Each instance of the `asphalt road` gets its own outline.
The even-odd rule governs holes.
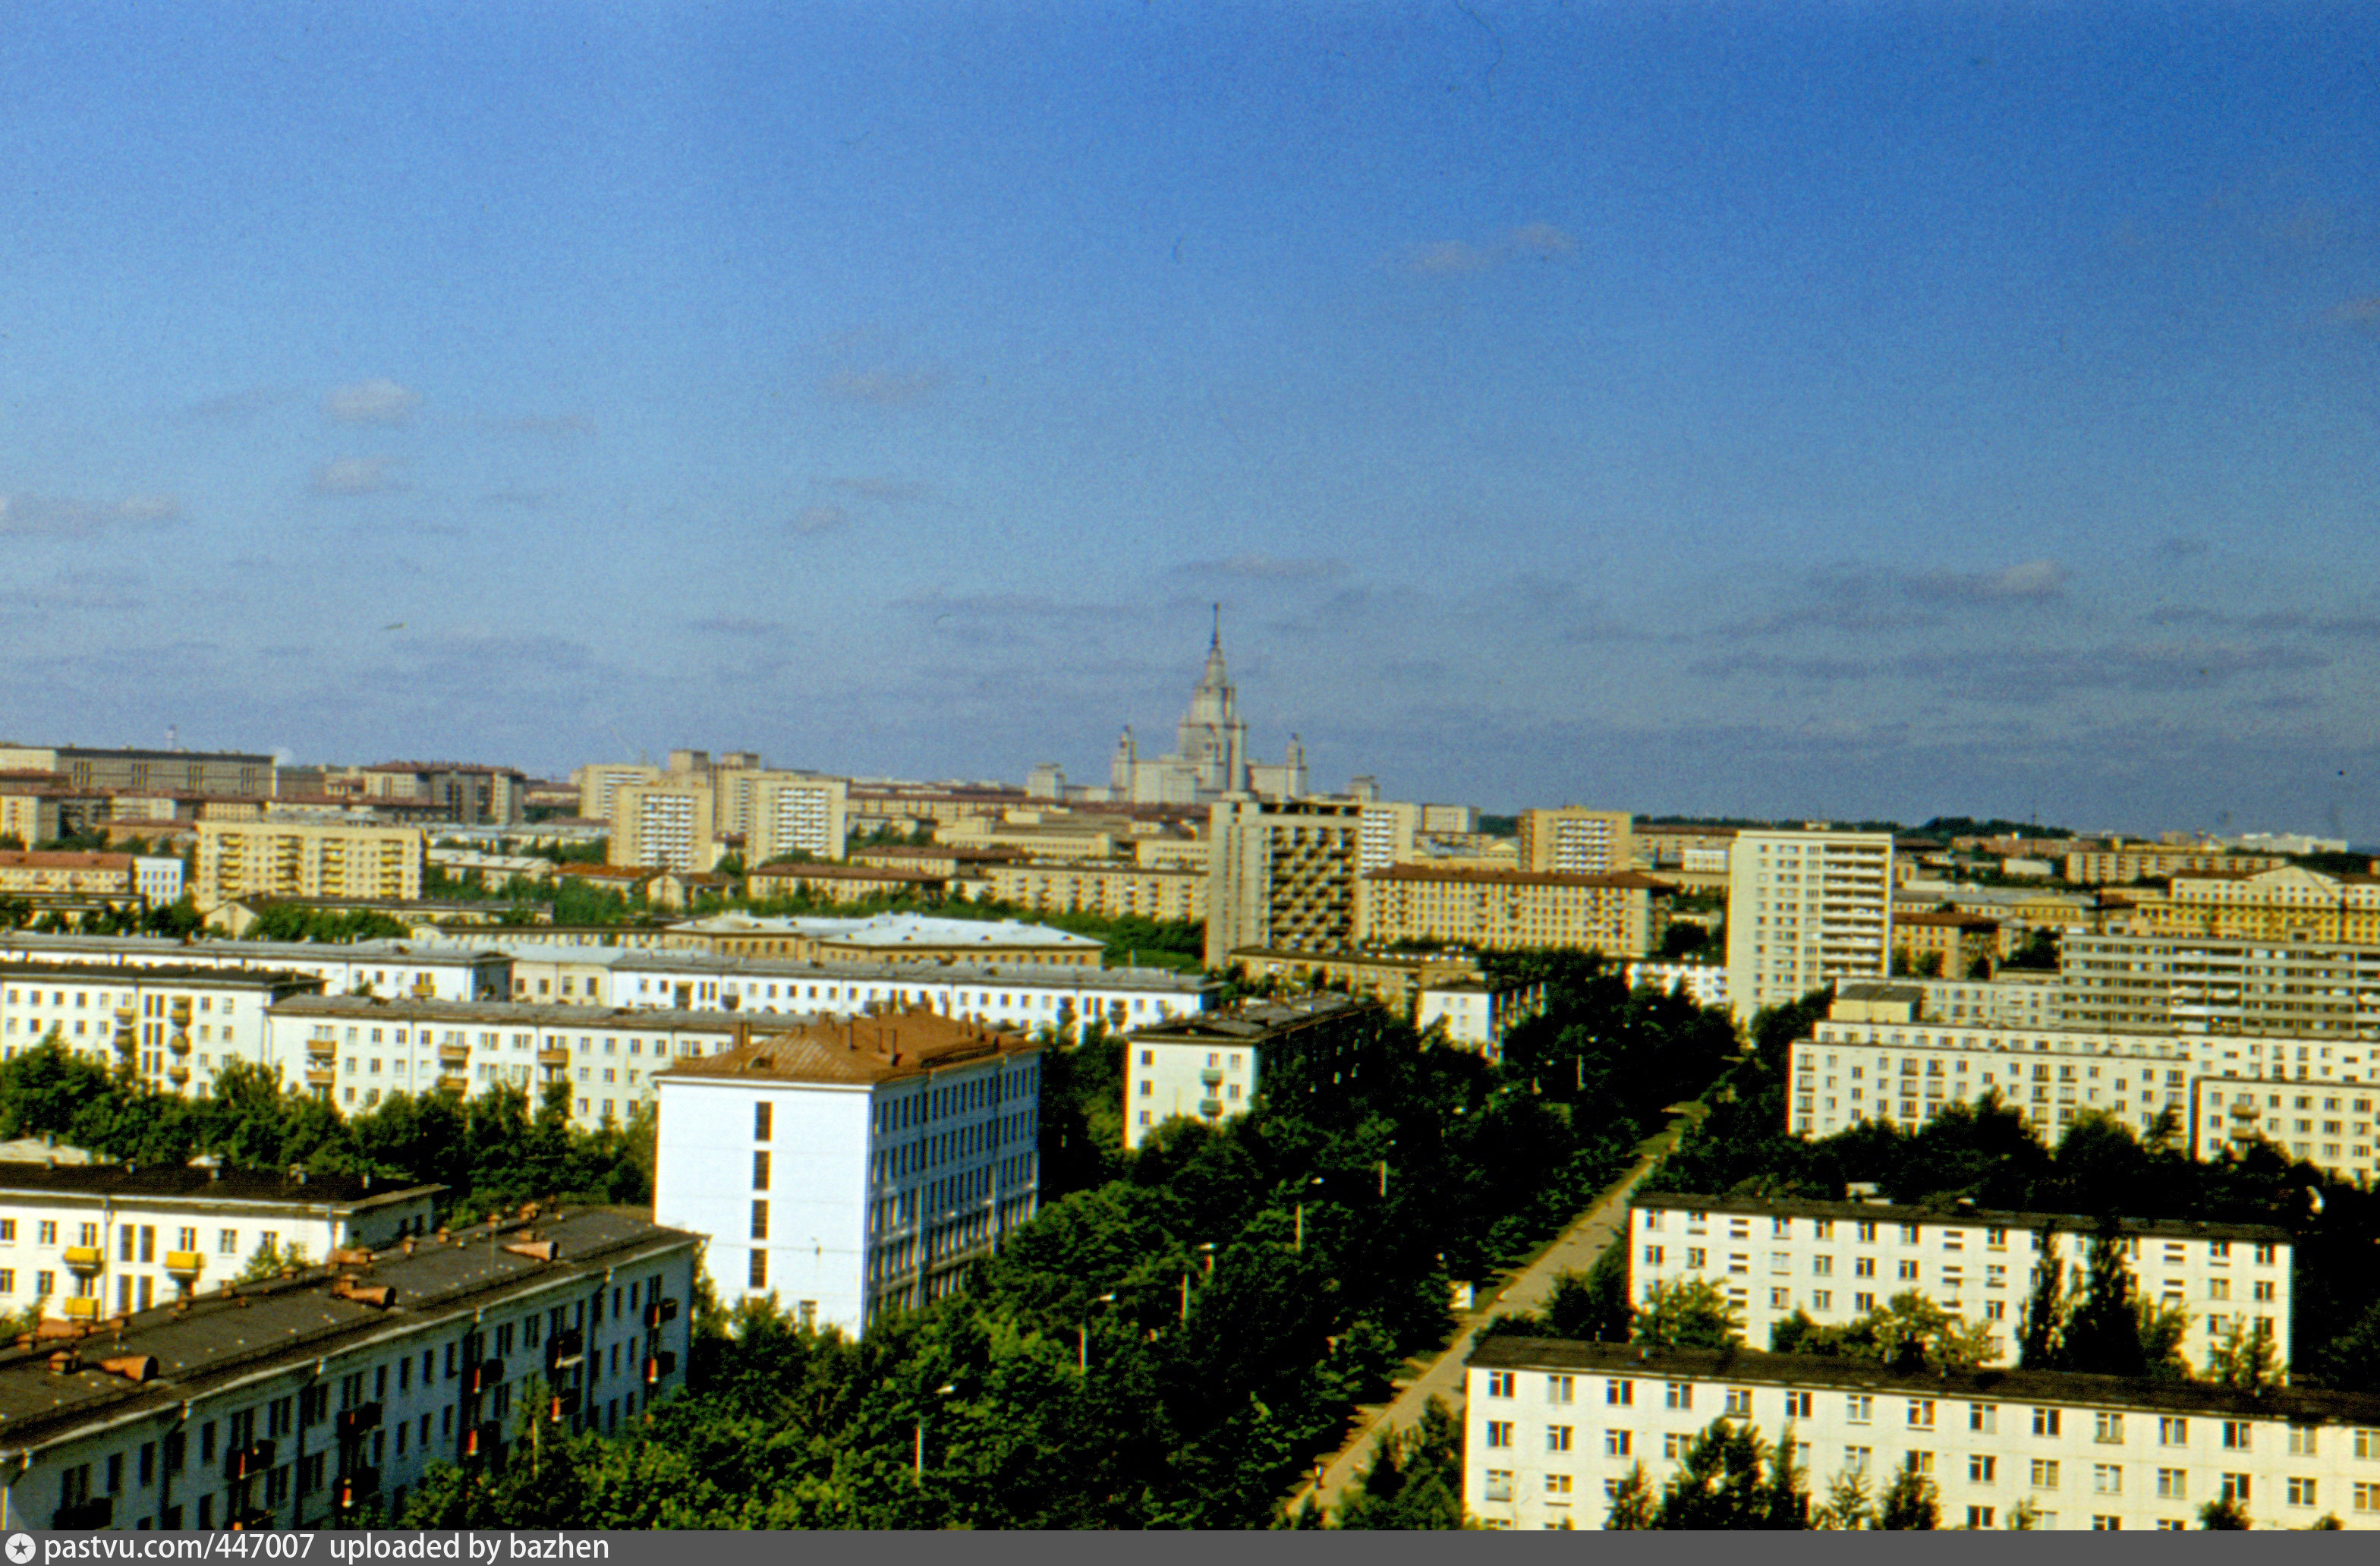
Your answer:
[[[1416,1378],[1404,1383],[1390,1404],[1360,1406],[1353,1432],[1338,1452],[1320,1466],[1319,1500],[1325,1511],[1336,1510],[1359,1472],[1368,1466],[1375,1441],[1385,1432],[1408,1428],[1417,1423],[1429,1398],[1437,1395],[1460,1417],[1463,1408],[1464,1361],[1478,1331],[1500,1315],[1539,1310],[1548,1301],[1555,1278],[1564,1271],[1586,1272],[1623,1228],[1633,1190],[1673,1147],[1692,1116],[1698,1116],[1698,1106],[1673,1106],[1677,1112],[1666,1128],[1643,1143],[1637,1163],[1585,1212],[1492,1295],[1476,1301],[1472,1311],[1457,1314],[1457,1329],[1449,1346]],[[1317,1491],[1311,1476],[1290,1496],[1286,1506],[1293,1512]]]

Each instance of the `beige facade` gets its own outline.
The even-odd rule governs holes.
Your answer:
[[[2077,885],[2120,885],[2141,880],[2165,879],[2181,871],[2252,872],[2281,867],[2289,862],[2280,856],[2230,854],[2216,850],[2132,844],[2110,845],[2104,850],[2069,854],[2064,860],[2065,880]]]
[[[1364,804],[1359,855],[1359,868],[1367,872],[1413,860],[1416,856],[1416,843],[1425,807],[1411,802],[1374,801]]]
[[[426,833],[411,827],[299,825],[267,822],[200,822],[193,891],[202,912],[228,898],[259,896],[420,899],[427,846]]]
[[[579,790],[578,815],[583,819],[610,822],[616,790],[628,784],[662,782],[662,769],[640,763],[594,763],[573,770],[569,779]]]
[[[1991,963],[2002,955],[2002,929],[1998,921],[1979,916],[1951,912],[1930,911],[1895,914],[1892,924],[1893,954],[1912,972],[1925,972],[1932,963],[1939,963],[1935,971],[1944,978],[1963,979],[1975,971],[1977,963]]]
[[[1358,885],[1358,941],[1369,944],[1424,940],[1484,948],[1542,947],[1600,951],[1615,956],[1635,956],[1650,949],[1658,937],[1659,912],[1655,893],[1667,891],[1663,884],[1634,871],[1598,874],[1504,870],[1447,870],[1422,865],[1404,865],[1369,872]]]
[[[55,839],[61,835],[58,797],[52,795],[30,793],[0,793],[0,835],[13,836],[30,846],[35,843]]]
[[[1243,800],[1220,801],[1211,807],[1205,960],[1209,967],[1221,967],[1232,952],[1245,946],[1337,951],[1354,944],[1355,897],[1363,807],[1353,802]]]
[[[2182,871],[2174,874],[2167,895],[2136,895],[2131,930],[2146,936],[2192,936],[2218,939],[2336,941],[2380,945],[2380,875],[2331,875],[2301,867],[2286,866],[2256,872]]]
[[[790,898],[803,893],[831,903],[844,903],[870,897],[903,895],[938,902],[949,893],[949,877],[920,870],[880,866],[811,863],[787,863],[750,869],[747,875],[747,894],[755,900]]]
[[[162,791],[266,797],[275,793],[275,769],[272,756],[251,754],[14,747],[0,748],[0,771],[34,771],[63,773],[77,789],[122,789],[135,792]]]
[[[1465,953],[1413,953],[1288,951],[1248,947],[1230,953],[1231,965],[1252,979],[1270,977],[1343,988],[1353,995],[1381,1001],[1404,1013],[1424,988],[1478,977],[1478,959]]]
[[[1845,979],[1878,978],[1888,975],[1890,942],[1893,844],[1890,833],[1840,832],[1815,829],[1740,832],[1730,856],[1730,887],[1727,929],[1730,1002],[1741,1019],[1767,1007],[1791,1003],[1814,989]]]
[[[1626,869],[1633,861],[1633,818],[1629,813],[1567,807],[1524,811],[1520,824],[1520,868],[1525,871],[1601,873]]]
[[[58,893],[94,894],[114,897],[134,897],[140,893],[134,856],[76,852],[37,852],[0,851],[0,896]]]
[[[1086,861],[1052,863],[1007,862],[984,865],[973,871],[981,895],[1037,911],[1086,912],[1110,917],[1130,915],[1148,918],[1194,922],[1205,917],[1207,877],[1203,869],[1149,868],[1126,860]]]
[[[739,771],[723,774],[719,789],[722,833],[741,832],[746,838],[745,858],[747,866],[759,866],[774,857],[799,852],[827,860],[844,856],[849,833],[848,786],[844,780],[794,773]]]
[[[709,871],[721,855],[715,825],[715,795],[708,783],[623,783],[613,793],[607,861],[613,866]]]

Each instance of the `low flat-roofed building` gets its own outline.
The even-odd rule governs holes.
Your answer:
[[[1310,951],[1242,947],[1229,953],[1232,965],[1250,979],[1279,978],[1297,983],[1345,988],[1350,994],[1379,1001],[1402,1013],[1409,1011],[1421,989],[1430,984],[1476,977],[1480,971],[1477,956],[1466,952]]]
[[[829,903],[851,902],[870,897],[909,896],[930,902],[940,901],[950,892],[950,876],[922,869],[873,864],[842,864],[803,862],[765,865],[746,872],[750,896],[756,900],[789,898],[805,895]]]
[[[1011,920],[978,920],[887,913],[868,917],[761,917],[739,913],[727,913],[676,924],[668,930],[667,945],[725,955],[787,957],[798,960],[920,963],[1025,964],[1098,966],[1105,949],[1102,941],[1051,928]]]
[[[438,1462],[482,1472],[497,1463],[528,1420],[528,1390],[542,1383],[548,1400],[540,1413],[555,1434],[615,1430],[686,1382],[698,1237],[616,1209],[577,1208],[410,1242],[375,1255],[132,1314],[104,1337],[50,1335],[0,1355],[0,1421],[9,1432],[12,1460],[0,1474],[10,1524],[68,1530],[319,1529],[354,1521],[374,1500],[394,1513]]]
[[[295,972],[188,965],[124,966],[0,957],[0,1058],[11,1060],[54,1035],[66,1050],[113,1070],[129,1050],[136,1078],[154,1090],[191,1096],[207,1090],[217,1072],[235,1062],[267,1062],[265,1017],[272,1004],[298,995],[321,993],[325,982],[320,976]]]
[[[0,1311],[14,1313],[38,1303],[49,1317],[88,1320],[144,1310],[237,1275],[260,1252],[322,1261],[340,1248],[386,1245],[430,1231],[439,1185],[358,1176],[246,1171],[178,1164],[0,1163]]]
[[[2112,844],[2102,849],[2069,853],[2064,859],[2064,880],[2077,885],[2120,885],[2138,881],[2167,879],[2180,871],[2253,872],[2282,867],[2289,862],[2283,856],[2237,854],[2194,846]]]
[[[1323,991],[1285,1001],[1254,1002],[1135,1030],[1127,1036],[1124,1072],[1124,1146],[1135,1150],[1166,1121],[1182,1116],[1214,1123],[1247,1111],[1259,1090],[1291,1054],[1358,1071],[1363,1052],[1378,1033],[1387,1013],[1376,1002]]]
[[[196,940],[138,936],[50,935],[20,930],[0,932],[0,955],[36,961],[102,965],[128,968],[166,966],[315,975],[334,992],[434,997],[455,1000],[504,999],[511,988],[510,958],[503,953],[468,941],[375,940],[346,943]],[[530,926],[507,929],[516,938]]]
[[[1424,986],[1416,994],[1415,1026],[1425,1033],[1442,1025],[1448,1040],[1476,1048],[1492,1059],[1500,1059],[1503,1039],[1515,1026],[1542,1013],[1545,1002],[1545,985],[1479,977],[1449,979]]]
[[[1723,964],[1667,962],[1646,960],[1629,964],[1624,970],[1626,980],[1632,988],[1647,985],[1667,993],[1682,993],[1698,1005],[1709,1007],[1727,1003],[1727,968]]]
[[[1915,1469],[1936,1484],[1942,1526],[2006,1529],[2022,1506],[2041,1531],[2192,1529],[2204,1502],[2232,1498],[2259,1528],[2306,1527],[2329,1515],[2349,1530],[2380,1529],[2380,1395],[2276,1387],[2251,1395],[2204,1383],[2010,1369],[1895,1371],[1861,1360],[1733,1350],[1666,1349],[1498,1335],[1478,1340],[1465,1364],[1464,1511],[1490,1529],[1602,1528],[1618,1487],[1640,1465],[1656,1500],[1692,1442],[1719,1418],[1795,1444],[1793,1456],[1817,1505],[1838,1475],[1859,1475],[1876,1497],[1898,1470]]]
[[[1111,918],[1128,917],[1190,923],[1205,917],[1208,878],[1203,868],[1173,867],[1119,858],[990,863],[972,869],[965,883],[971,896],[1011,904],[1038,912],[1086,912]]]
[[[1969,1321],[1989,1323],[2008,1360],[2014,1361],[2015,1331],[2047,1235],[2053,1235],[2079,1294],[2097,1231],[2095,1220],[2082,1216],[1792,1198],[1639,1192],[1630,1213],[1632,1293],[1643,1301],[1655,1287],[1700,1281],[1718,1286],[1743,1313],[1747,1343],[1766,1349],[1773,1328],[1802,1311],[1822,1327],[1840,1327],[1912,1291]],[[2121,1223],[2126,1254],[2143,1300],[2188,1312],[2193,1320],[2180,1348],[2198,1371],[2234,1322],[2273,1340],[2282,1369],[2289,1366],[2294,1244],[2289,1232],[2277,1227],[2127,1218]]]
[[[975,1020],[913,1009],[843,1018],[794,1018],[727,1053],[678,1061],[660,1075],[654,1211],[662,1221],[710,1236],[704,1261],[722,1302],[774,1295],[803,1322],[859,1333],[885,1308],[917,1308],[953,1291],[973,1260],[990,1254],[1037,1210],[1040,1048],[1021,1034],[987,1027]]]
[[[1895,957],[1910,971],[1961,980],[1982,972],[1987,976],[1990,965],[2002,955],[2002,927],[1998,920],[1980,915],[1957,912],[1895,912],[1891,926]]]

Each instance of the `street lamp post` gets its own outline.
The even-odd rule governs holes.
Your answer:
[[[1294,1227],[1295,1239],[1294,1247],[1298,1255],[1303,1253],[1303,1217],[1304,1196],[1302,1193],[1295,1206]],[[1322,1176],[1315,1176],[1307,1183],[1309,1186],[1318,1186],[1323,1184]]]
[[[913,1465],[913,1479],[916,1486],[921,1488],[924,1453],[925,1417],[921,1412],[917,1420]],[[955,1391],[954,1383],[945,1383],[934,1390],[937,1397],[945,1397]]]
[[[1078,1372],[1087,1375],[1087,1333],[1089,1318],[1089,1312],[1087,1305],[1085,1316],[1078,1330]],[[1096,1297],[1090,1304],[1112,1303],[1117,1296],[1111,1292]]]

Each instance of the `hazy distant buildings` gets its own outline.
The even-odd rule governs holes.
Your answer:
[[[1799,1000],[1803,994],[1840,979],[1881,978],[1889,971],[1893,844],[1889,833],[1814,830],[1742,832],[1731,850],[1727,941],[1730,1001],[1739,1017]]]
[[[1301,795],[1307,792],[1307,769],[1303,747],[1293,735],[1284,763],[1275,766],[1255,761],[1248,751],[1247,724],[1238,716],[1234,688],[1226,671],[1218,622],[1204,669],[1177,730],[1175,750],[1160,757],[1142,758],[1132,731],[1127,726],[1111,760],[1109,798],[1137,803],[1200,804],[1214,801],[1226,794],[1244,792],[1277,798]],[[1041,784],[1050,786],[1050,774],[1042,775]]]
[[[0,746],[0,771],[42,771],[60,774],[77,789],[175,792],[265,798],[275,792],[275,767],[273,757],[261,754]]]
[[[709,871],[719,858],[712,789],[708,783],[642,782],[622,783],[613,790],[607,859],[614,867],[645,867],[682,871]]]
[[[507,768],[451,762],[388,762],[358,769],[362,800],[370,805],[390,800],[426,802],[443,807],[452,822],[468,825],[516,823],[524,819],[527,778],[520,771]]]

